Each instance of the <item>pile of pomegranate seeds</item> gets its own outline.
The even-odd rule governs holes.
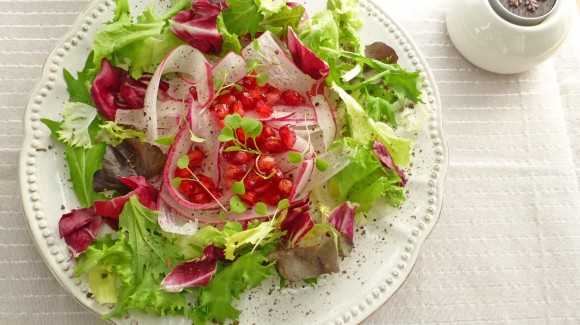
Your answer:
[[[222,148],[222,160],[220,164],[223,171],[225,187],[230,190],[235,182],[241,182],[244,186],[244,194],[237,195],[250,208],[260,201],[271,206],[277,206],[278,202],[289,197],[294,184],[293,180],[285,176],[283,172],[276,162],[275,155],[287,152],[293,148],[297,140],[296,135],[291,126],[286,125],[276,129],[264,124],[261,133],[254,139],[247,139],[244,130],[240,128],[233,130],[238,141],[247,145],[248,151],[224,151],[229,147],[236,146],[233,141],[225,142]],[[227,88],[228,92],[218,96],[210,107],[211,112],[217,119],[220,129],[224,128],[224,120],[228,115],[237,114],[242,118],[247,111],[256,111],[260,118],[269,118],[273,113],[275,105],[300,106],[306,103],[305,98],[293,90],[282,91],[268,84],[260,86],[254,76],[246,76],[239,82],[237,87],[231,86]],[[191,202],[200,204],[207,203],[220,196],[222,192],[208,176],[194,172],[201,164],[206,156],[200,149],[194,149],[188,153],[189,165],[187,169],[176,169],[175,176],[183,179],[177,189]]]
[[[178,187],[179,192],[188,200],[193,203],[200,204],[210,203],[214,198],[220,197],[222,193],[211,178],[201,173],[195,173],[196,169],[200,166],[205,158],[205,155],[203,151],[198,149],[194,149],[187,154],[189,158],[189,163],[188,168],[177,168],[175,172],[175,177],[183,178]]]
[[[223,119],[230,114],[239,114],[242,118],[247,111],[256,111],[260,118],[268,118],[273,114],[273,105],[279,105],[298,106],[306,104],[305,98],[293,90],[288,90],[282,91],[268,84],[260,86],[254,76],[246,76],[238,84],[237,88],[232,86],[228,88],[228,92],[217,97],[210,108],[215,117],[217,118],[219,127],[223,128],[224,124]]]

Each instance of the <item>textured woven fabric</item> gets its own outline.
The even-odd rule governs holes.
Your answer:
[[[452,45],[446,31],[444,19],[446,2],[442,0],[422,0],[408,1],[380,0],[408,32],[431,66],[441,94],[444,130],[449,147],[450,162],[445,186],[443,211],[439,222],[426,242],[413,272],[397,293],[364,324],[473,324],[579,324],[580,319],[580,110],[580,20],[576,14],[575,24],[566,42],[551,59],[529,72],[508,76],[495,75],[478,69],[463,58]],[[40,74],[41,66],[51,47],[63,35],[86,4],[87,0],[0,0],[0,324],[100,324],[99,320],[68,295],[55,279],[40,256],[28,232],[20,201],[17,175],[19,150],[22,139],[22,115],[29,93]]]

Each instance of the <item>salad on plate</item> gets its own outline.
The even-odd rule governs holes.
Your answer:
[[[175,0],[165,11],[152,6],[141,12],[132,12],[128,0],[117,0],[113,18],[96,33],[91,51],[82,70],[75,73],[63,70],[70,101],[62,106],[62,121],[42,120],[51,131],[52,138],[63,145],[78,208],[65,212],[59,222],[59,231],[76,263],[75,274],[86,278],[95,301],[112,306],[104,320],[134,312],[185,317],[195,324],[236,321],[241,313],[234,305],[245,290],[260,286],[267,278],[279,277],[281,291],[291,282],[303,282],[314,287],[320,277],[340,271],[340,260],[350,255],[356,243],[355,228],[365,224],[368,211],[381,208],[378,200],[398,208],[406,198],[406,167],[411,161],[413,139],[426,115],[420,108],[419,73],[407,71],[397,64],[397,54],[389,45],[379,42],[363,44],[357,32],[362,24],[356,0],[328,0],[325,11],[308,12],[300,3],[270,0]]]

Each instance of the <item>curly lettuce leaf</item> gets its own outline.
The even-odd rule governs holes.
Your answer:
[[[221,14],[225,25],[229,32],[241,36],[247,34],[253,35],[257,32],[261,22],[263,21],[264,17],[260,12],[260,9],[254,0],[229,0],[228,3],[229,7],[223,10]]]
[[[93,147],[93,142],[89,133],[90,126],[97,116],[97,110],[93,107],[83,103],[71,102],[73,103],[65,103],[63,107],[64,111],[63,116],[64,119],[60,126],[62,128],[57,132],[59,136],[58,140],[63,142],[68,145],[74,147],[81,147],[87,149]]]
[[[93,174],[98,170],[102,168],[102,163],[107,144],[101,143],[97,143],[90,148],[74,147],[65,144],[65,159],[70,171],[72,186],[81,207],[92,207],[95,200],[105,200],[104,196],[98,193],[93,190]],[[58,141],[59,136],[59,132],[62,128],[61,123],[47,119],[40,119],[51,131],[51,136],[53,140]],[[89,128],[89,134],[93,140],[98,130],[99,119],[95,118]]]
[[[228,319],[235,320],[239,317],[241,311],[232,306],[234,299],[239,299],[240,295],[248,288],[254,288],[258,286],[266,279],[277,274],[274,264],[269,262],[268,255],[273,249],[270,245],[263,248],[243,255],[232,263],[224,267],[215,274],[212,281],[206,287],[199,287],[197,293],[197,301],[195,307],[190,311],[189,315],[194,324],[201,325],[215,322],[222,323]]]
[[[100,129],[96,137],[97,141],[106,143],[110,145],[115,146],[119,145],[125,139],[130,139],[128,138],[136,139],[144,143],[147,140],[145,134],[141,131],[133,129],[127,128],[122,127],[111,121],[107,121],[105,124],[99,125]]]
[[[93,46],[94,56],[93,61],[97,71],[103,58],[112,58],[118,64],[129,64],[131,68],[131,73],[134,78],[139,78],[143,71],[152,72],[153,68],[161,61],[170,50],[183,43],[170,32],[168,26],[168,20],[181,10],[188,8],[191,3],[187,0],[175,0],[171,7],[162,15],[156,16],[151,6],[138,17],[136,22],[132,20],[129,6],[126,0],[117,1],[117,7],[115,11],[115,18],[102,30],[95,35]]]
[[[339,203],[347,201],[360,204],[357,212],[367,212],[373,207],[378,198],[385,197],[388,203],[395,206],[399,206],[406,198],[403,189],[400,185],[401,179],[396,173],[391,170],[384,168],[381,162],[372,151],[368,147],[359,145],[348,139],[341,141],[350,146],[356,151],[355,155],[350,157],[350,163],[330,180],[328,186],[328,190],[331,195],[337,199]]]
[[[368,145],[376,139],[383,143],[390,153],[394,161],[398,165],[409,165],[413,141],[409,139],[404,139],[396,136],[393,129],[385,123],[380,122],[376,122],[371,118],[367,117],[366,112],[358,102],[344,90],[334,83],[332,87],[339,95],[345,105],[349,120],[349,128],[351,137],[357,142],[362,145]]]
[[[221,55],[224,55],[230,52],[241,53],[242,47],[239,40],[238,35],[229,32],[225,25],[222,14],[217,16],[217,27],[218,31],[222,36],[222,48]]]
[[[339,50],[339,30],[331,11],[325,10],[327,11],[320,11],[300,25],[297,32],[299,37],[303,44],[311,50],[318,56],[325,61],[327,61],[329,55],[327,49]]]

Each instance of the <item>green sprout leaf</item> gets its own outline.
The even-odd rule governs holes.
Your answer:
[[[190,139],[192,142],[199,143],[205,142],[205,139],[201,138],[192,133],[190,129]]]
[[[257,52],[259,51],[259,41],[258,43],[257,39],[254,39],[252,42],[254,51]]]
[[[171,182],[174,188],[178,188],[183,180],[183,178],[177,177],[173,179],[172,180]]]
[[[254,209],[255,213],[261,216],[265,216],[268,215],[268,210],[266,204],[263,203],[263,202],[259,202],[255,205]]]
[[[243,148],[236,146],[232,146],[225,148],[224,151],[225,152],[242,151],[244,150]]]
[[[226,116],[224,120],[224,125],[229,127],[233,129],[236,129],[240,127],[242,119],[240,115],[238,114],[231,114],[227,116]]]
[[[177,165],[179,168],[184,169],[188,167],[190,160],[188,155],[184,155],[178,160]]]
[[[242,92],[240,91],[244,91],[243,90],[242,86],[238,84],[234,84],[233,86],[236,90]]]
[[[240,195],[244,195],[246,192],[245,187],[242,181],[238,181],[238,182],[233,183],[232,188],[233,193]]]
[[[298,163],[302,162],[303,157],[301,153],[290,151],[288,154],[289,161],[292,163]]]
[[[154,143],[162,145],[172,145],[174,142],[175,133],[171,135],[159,138],[154,140]]]
[[[259,86],[265,86],[269,79],[269,75],[266,72],[262,71],[256,77],[256,81]]]
[[[284,199],[280,201],[279,200],[277,207],[278,210],[283,210],[288,208],[290,204],[288,199]]]
[[[325,171],[328,167],[329,166],[328,162],[324,161],[324,160],[317,157],[315,161],[315,165],[318,170],[321,171]]]
[[[246,211],[247,209],[247,207],[241,200],[238,196],[235,196],[230,199],[230,211],[233,212],[242,213]]]
[[[224,127],[221,131],[221,133],[218,137],[218,141],[221,142],[226,142],[230,141],[235,140],[233,129],[231,127],[227,126],[228,127]]]
[[[252,72],[256,69],[261,65],[260,61],[257,59],[248,59],[246,62],[247,70],[246,70],[248,74]]]
[[[247,118],[242,118],[240,122],[240,126],[244,131],[246,135],[246,136],[254,138],[258,136],[262,131],[263,127],[263,124],[259,121],[253,119]]]

